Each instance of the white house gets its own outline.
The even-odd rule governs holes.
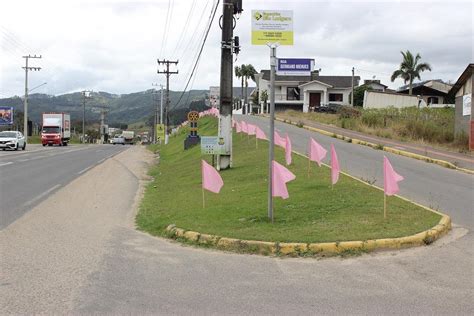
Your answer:
[[[350,95],[352,87],[352,76],[320,76],[318,70],[312,72],[310,76],[297,76],[275,75],[275,107],[277,110],[290,109],[300,110],[307,112],[321,106],[331,103],[346,105],[350,105]],[[270,77],[270,70],[263,70],[255,76],[259,92],[266,91],[269,95]],[[360,78],[359,76],[354,76],[354,87],[358,86]]]

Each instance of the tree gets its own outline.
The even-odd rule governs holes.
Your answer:
[[[405,84],[408,82],[409,84],[409,95],[412,95],[412,84],[414,79],[417,78],[421,81],[420,73],[426,70],[432,71],[431,66],[427,63],[418,63],[421,58],[420,54],[418,52],[414,58],[412,54],[408,49],[406,52],[401,51],[403,59],[398,70],[394,71],[391,77],[392,82],[399,77],[403,79]]]
[[[269,112],[267,106],[268,96],[268,92],[267,90],[263,90],[262,92],[261,90],[260,96],[260,100],[264,102],[264,111],[268,113]]]
[[[364,85],[366,84],[359,86],[354,88],[354,106],[357,106],[362,107],[363,105],[363,103],[365,91],[371,91],[373,90],[371,86],[369,85]],[[351,98],[351,94],[350,93],[349,98]]]
[[[242,65],[241,67],[237,66],[235,66],[234,71],[235,71],[235,75],[237,78],[241,78],[241,97],[239,101],[239,104],[241,108],[242,106],[241,101],[243,97],[244,81],[244,77],[242,72],[242,68],[246,65]]]
[[[248,93],[247,88],[248,90],[248,79],[251,78],[255,83],[255,74],[257,74],[257,72],[253,66],[254,65],[249,64],[247,65],[243,64],[241,68],[241,74],[243,77],[245,81],[245,103],[246,105],[248,101],[247,99]]]

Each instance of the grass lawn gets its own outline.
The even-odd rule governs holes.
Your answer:
[[[288,183],[289,199],[274,198],[274,213],[275,221],[272,225],[267,218],[267,178],[268,142],[260,140],[257,150],[253,135],[248,142],[247,135],[234,134],[234,152],[232,169],[221,171],[224,185],[219,195],[206,191],[206,208],[202,209],[201,172],[200,160],[204,157],[210,163],[210,156],[201,156],[199,145],[185,152],[182,145],[187,132],[184,128],[178,135],[170,139],[170,143],[160,148],[160,163],[150,169],[150,173],[155,179],[147,188],[136,219],[139,229],[155,235],[165,235],[164,228],[170,224],[188,230],[240,239],[287,242],[319,242],[363,240],[411,235],[427,229],[439,223],[440,216],[396,197],[388,197],[388,219],[383,219],[383,192],[341,174],[338,183],[331,190],[330,179],[330,169],[324,166],[320,168],[313,162],[311,177],[307,177],[307,159],[293,154],[293,163],[289,168],[296,176],[296,180]],[[213,118],[202,118],[199,123],[199,135],[217,135],[217,120]],[[276,146],[275,155],[277,161],[284,164],[284,151]]]

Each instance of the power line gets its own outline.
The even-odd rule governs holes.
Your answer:
[[[179,46],[181,45],[184,35],[188,28],[191,15],[194,9],[196,2],[196,0],[193,0],[193,2],[188,13],[187,18],[186,18],[184,27],[179,37],[174,50],[172,54],[174,56]]]
[[[167,30],[166,28],[168,23],[169,15],[171,0],[168,0],[168,6],[167,11],[164,28],[163,29],[163,34],[161,47],[160,52],[160,56],[162,56],[166,36]]]
[[[180,103],[181,100],[185,93],[190,81],[194,74],[197,66],[199,62],[202,52],[208,36],[211,27],[215,17],[216,12],[220,2],[220,0],[218,0],[215,6],[210,23],[209,24],[203,41],[197,58],[195,63],[191,74],[183,91],[178,101],[174,107],[173,108],[177,107]]]
[[[185,48],[179,57],[179,59],[182,59],[184,55],[188,50],[188,49],[193,42],[194,44],[194,40],[200,25],[203,20],[204,15],[208,6],[210,2],[210,0],[208,0],[206,4],[196,25],[192,34],[192,35]],[[211,11],[212,13],[212,10]]]

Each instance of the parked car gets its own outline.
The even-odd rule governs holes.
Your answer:
[[[112,139],[112,143],[113,145],[120,144],[125,145],[125,140],[123,136],[121,135],[117,136],[116,136]]]
[[[12,149],[17,150],[20,148],[24,151],[26,147],[26,143],[25,138],[21,132],[15,131],[3,131],[1,132],[0,133],[0,148],[3,150],[7,149]]]
[[[315,108],[315,112],[328,113],[337,113],[342,106],[342,105],[335,103],[331,103],[327,104],[322,104],[318,107]]]

